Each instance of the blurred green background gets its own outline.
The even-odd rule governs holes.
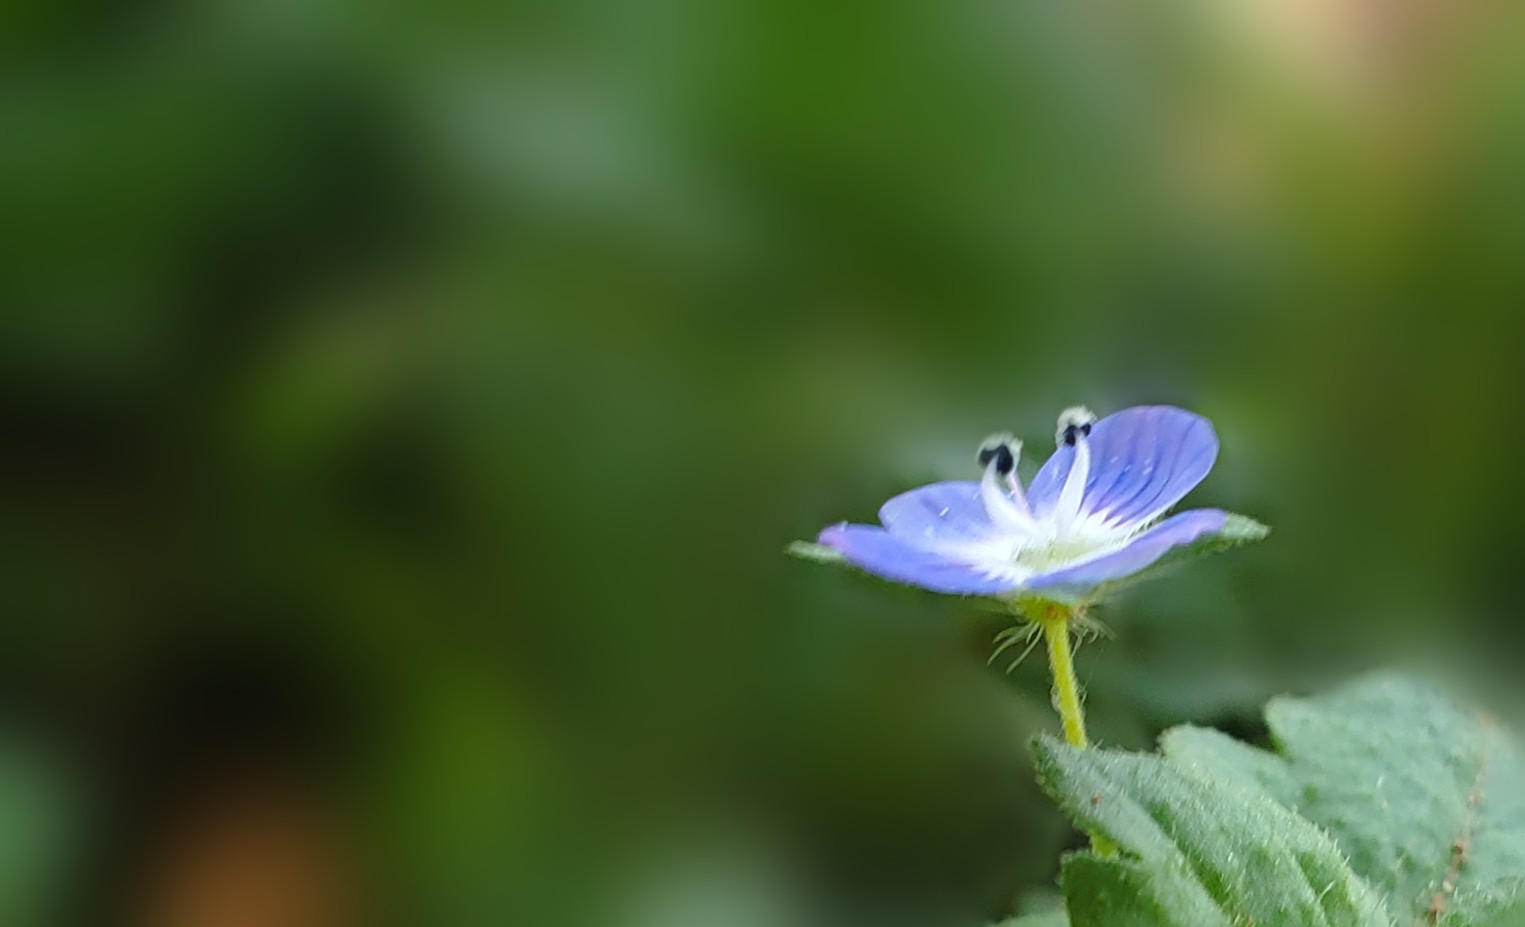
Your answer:
[[[970,606],[785,558],[783,546],[929,479],[970,477],[979,438],[1009,428],[1046,453],[1058,409],[1174,402],[1212,417],[1224,444],[1218,467],[1190,501],[1247,512],[1275,526],[1272,538],[1140,589],[1100,613],[1116,634],[1078,653],[1094,732],[1106,743],[1143,748],[1163,726],[1189,718],[1257,738],[1259,703],[1382,663],[1414,664],[1466,677],[1505,709],[1522,640],[1516,592],[1525,504],[1518,419],[1525,382],[1525,10],[1488,0],[836,3],[671,0],[367,5],[338,0],[107,3],[22,0],[0,12],[0,262],[6,619],[0,626],[0,922],[108,925],[568,924],[628,927],[976,924],[1052,904],[1056,856],[1077,839],[1031,783],[1027,739],[1054,724],[1041,660],[1008,674],[984,662],[1002,620]]]

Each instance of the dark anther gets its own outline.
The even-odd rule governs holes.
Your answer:
[[[1092,426],[1089,422],[1082,424],[1070,424],[1065,426],[1063,437],[1063,442],[1068,445],[1072,446],[1076,443],[1077,435],[1090,435]]]
[[[996,472],[1000,475],[1004,476],[1011,473],[1015,466],[1015,457],[1009,444],[1004,442],[997,445],[984,447],[979,451],[978,462],[982,467],[987,466],[994,460]]]
[[[1080,435],[1090,435],[1091,426],[1096,420],[1094,415],[1085,406],[1073,406],[1062,411],[1058,418],[1056,433],[1056,444],[1075,446]]]

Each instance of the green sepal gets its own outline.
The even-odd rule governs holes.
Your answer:
[[[1264,539],[1271,531],[1270,527],[1250,517],[1235,513],[1227,513],[1224,525],[1219,531],[1200,537],[1191,543],[1172,548],[1155,562],[1132,574],[1104,584],[1087,597],[1087,601],[1094,601],[1121,589],[1165,575],[1188,562]]]
[[[796,540],[786,546],[785,551],[788,555],[812,562],[828,564],[850,565],[841,552],[831,547],[810,541]]]

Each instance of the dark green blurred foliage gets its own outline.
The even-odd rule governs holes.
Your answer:
[[[1507,677],[1522,643],[1516,596],[1525,333],[1525,90],[1519,13],[1495,4],[1210,4],[609,2],[363,6],[335,0],[120,5],[24,1],[1,14],[0,162],[5,568],[4,679],[22,743],[70,782],[56,827],[78,838],[50,910],[81,922],[175,921],[141,899],[180,883],[156,863],[224,793],[303,795],[311,824],[349,850],[331,893],[357,923],[970,924],[1052,897],[1056,852],[1076,838],[1030,783],[1029,735],[1054,724],[1037,660],[1008,677],[984,662],[1001,617],[784,558],[783,545],[927,479],[969,476],[978,439],[1009,427],[1042,449],[1061,406],[1178,402],[1215,419],[1225,451],[1194,501],[1247,512],[1275,526],[1272,539],[1143,588],[1099,614],[1116,634],[1079,652],[1095,732],[1130,747],[1185,718],[1256,736],[1260,702],[1376,663],[1416,661]]]

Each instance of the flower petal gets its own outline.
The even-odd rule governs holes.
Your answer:
[[[1081,503],[1080,515],[1115,526],[1143,523],[1153,519],[1180,500],[1208,474],[1217,458],[1218,440],[1208,419],[1172,406],[1143,406],[1124,410],[1096,421],[1089,437],[1092,464]],[[1040,517],[1052,511],[1074,458],[1074,447],[1061,445],[1035,476],[1028,491],[1029,500]]]
[[[990,518],[982,500],[980,483],[970,481],[951,481],[931,484],[897,495],[884,503],[879,512],[880,521],[897,537],[917,546],[934,549],[948,545],[961,545],[984,540],[996,532],[996,527]]]
[[[840,551],[849,562],[866,571],[895,581],[950,594],[991,595],[1009,591],[1017,585],[1015,580],[1008,577],[992,577],[990,571],[974,563],[963,561],[914,545],[882,528],[864,525],[842,524],[823,529],[818,539],[819,543]]]
[[[1221,532],[1228,514],[1219,509],[1196,509],[1176,514],[1135,538],[1122,548],[1088,561],[1031,577],[1023,584],[1028,589],[1053,589],[1062,587],[1089,588],[1136,573],[1153,563],[1174,547],[1191,543],[1203,535]]]

